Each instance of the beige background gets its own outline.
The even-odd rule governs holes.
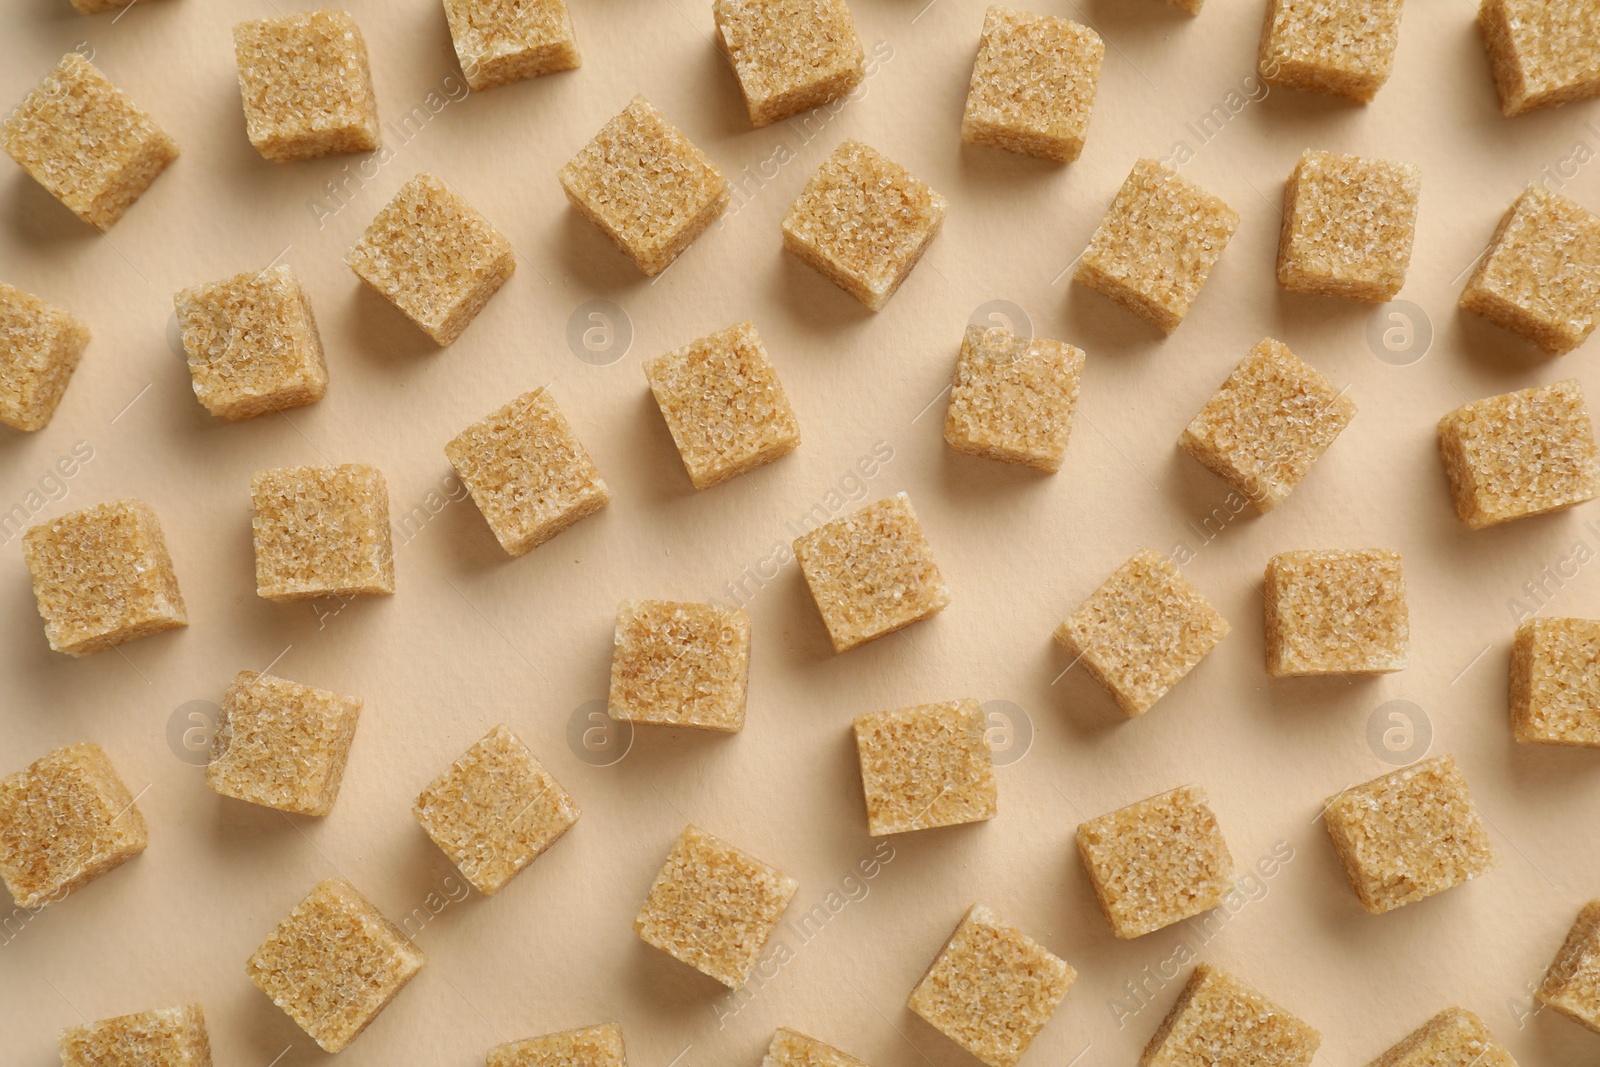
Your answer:
[[[495,1042],[617,1018],[636,1067],[755,1065],[775,1025],[807,1030],[883,1067],[973,1062],[902,1006],[910,989],[968,904],[985,901],[1078,967],[1082,977],[1029,1056],[1030,1064],[1129,1064],[1174,999],[1190,952],[1232,969],[1323,1031],[1322,1065],[1360,1065],[1450,1002],[1479,1011],[1527,1066],[1594,1063],[1600,1040],[1549,1012],[1525,1020],[1526,998],[1583,900],[1600,893],[1600,755],[1515,746],[1505,722],[1512,597],[1555,614],[1600,615],[1600,512],[1592,508],[1476,534],[1455,521],[1433,439],[1434,420],[1465,400],[1574,375],[1600,390],[1588,349],[1548,361],[1453,309],[1462,278],[1513,196],[1548,167],[1578,199],[1600,206],[1600,105],[1501,119],[1467,0],[1410,5],[1391,82],[1365,109],[1254,83],[1260,0],[1213,0],[1195,21],[1154,0],[1051,0],[1042,10],[1094,22],[1109,51],[1084,157],[1065,169],[960,143],[957,127],[984,6],[962,0],[856,0],[855,13],[875,71],[855,100],[828,118],[752,131],[700,0],[577,0],[582,69],[466,98],[437,0],[356,1],[393,157],[272,165],[247,145],[234,77],[230,25],[311,4],[295,0],[145,0],[119,17],[77,17],[63,0],[11,0],[0,37],[0,100],[14,101],[77,43],[181,142],[184,154],[105,239],[80,223],[8,163],[0,168],[0,276],[82,315],[95,337],[50,428],[0,437],[0,509],[22,502],[42,519],[115,496],[142,496],[162,515],[193,625],[78,662],[48,651],[16,539],[0,547],[1,772],[83,738],[105,745],[151,823],[148,853],[55,908],[14,922],[0,951],[0,1047],[7,1062],[44,1067],[61,1025],[191,1000],[205,1003],[219,1065],[296,1067],[325,1057],[244,978],[245,957],[316,880],[341,872],[392,917],[411,915],[431,964],[342,1059],[357,1064],[475,1065]],[[755,640],[747,729],[731,739],[644,731],[616,766],[589,766],[568,746],[569,721],[605,693],[614,607],[622,597],[713,598],[792,536],[786,523],[907,489],[953,590],[953,606],[929,623],[836,657],[792,563],[752,598]],[[1456,754],[1494,831],[1501,868],[1481,881],[1381,918],[1360,911],[1315,820],[1325,795],[1390,768],[1367,738],[1375,708],[1409,700],[1431,724],[1431,752]],[[1425,188],[1407,298],[1432,318],[1432,351],[1408,367],[1375,357],[1366,305],[1283,294],[1273,276],[1282,184],[1305,147],[1347,150],[1419,163]],[[1240,867],[1293,852],[1214,935],[1189,926],[1117,943],[1099,916],[1071,843],[1076,822],[1189,780],[1208,787]],[[295,819],[216,797],[169,746],[169,723],[218,698],[233,673],[276,661],[275,673],[366,698],[342,796],[327,820]],[[849,878],[871,856],[848,722],[862,711],[967,695],[1012,702],[1032,748],[1001,770],[1001,815],[990,824],[901,836],[871,881]],[[166,335],[175,289],[266,264],[281,254],[308,283],[333,375],[326,400],[283,416],[227,425],[202,411]],[[397,595],[337,608],[265,603],[254,592],[247,483],[256,468],[324,461],[374,463],[386,473],[397,520],[421,504],[397,550]],[[1351,391],[1361,413],[1281,510],[1199,529],[1228,491],[1173,445],[1182,426],[1251,345],[1271,333]],[[554,172],[607,118],[642,90],[742,185],[736,209],[651,284],[566,206]],[[1233,204],[1244,221],[1188,321],[1166,340],[1064,275],[1137,156],[1169,157],[1180,140],[1193,150],[1183,171]],[[1405,553],[1415,639],[1411,669],[1382,679],[1270,681],[1264,673],[1259,575],[1273,551],[1387,545]],[[812,170],[845,135],[866,139],[942,191],[952,203],[944,233],[886,311],[875,316],[780,250],[779,219]],[[796,930],[742,999],[635,939],[630,921],[670,841],[690,819],[799,878],[792,918],[824,904],[810,940]],[[1014,300],[1040,331],[1088,350],[1086,381],[1065,469],[1051,477],[951,454],[940,439],[944,387],[968,316],[988,299]],[[447,179],[506,233],[520,254],[516,275],[456,344],[441,352],[343,268],[340,257],[397,186],[424,167]],[[1136,548],[1182,546],[1188,574],[1234,623],[1234,633],[1150,715],[1129,723],[1083,672],[1049,639],[1054,624]],[[747,316],[759,325],[797,410],[806,442],[794,456],[707,494],[692,491],[638,369],[640,360]],[[451,502],[445,440],[514,394],[548,382],[615,492],[613,505],[520,561],[505,558],[471,503]],[[585,809],[576,829],[492,901],[471,897],[408,813],[422,785],[499,720],[521,733]],[[608,367],[578,360],[565,339],[575,307],[610,299],[631,320],[631,348]],[[27,496],[79,441],[95,454],[51,499]],[[311,206],[343,180],[347,209]],[[1220,106],[1207,142],[1188,125]],[[893,458],[855,474],[876,446]]]

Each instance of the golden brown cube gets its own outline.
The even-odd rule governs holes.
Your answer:
[[[292,813],[315,816],[329,815],[336,800],[362,705],[362,700],[248,670],[239,672],[225,694],[206,772],[206,784],[221,795]]]
[[[735,71],[753,126],[760,128],[826,104],[850,92],[864,78],[864,53],[846,0],[715,0],[713,10],[718,42]]]
[[[201,1005],[190,1004],[182,1006],[121,1016],[63,1029],[59,1038],[61,1064],[65,1067],[212,1067],[209,1039]]]
[[[0,421],[22,431],[36,431],[48,425],[89,340],[89,330],[70,313],[0,281]]]
[[[761,1067],[869,1067],[865,1063],[819,1040],[785,1027],[778,1027],[762,1061]]]
[[[1403,287],[1411,256],[1421,182],[1419,169],[1414,165],[1329,152],[1306,151],[1300,159],[1287,184],[1277,267],[1279,284],[1292,291],[1380,302],[1391,300]]]
[[[909,1008],[989,1067],[1014,1067],[1049,1020],[1078,975],[1071,966],[979,903],[972,905],[908,999]]]
[[[346,11],[330,9],[238,23],[233,30],[239,84],[249,140],[263,157],[276,162],[297,161],[334,154],[372,151],[380,147],[379,122],[364,39],[353,17]]]
[[[1047,338],[1019,337],[1005,327],[984,327],[973,323],[966,330],[951,389],[944,428],[945,439],[956,451],[1055,473],[1063,463],[1086,356],[1081,349]]]
[[[1600,900],[1592,900],[1583,907],[1563,944],[1548,969],[1536,994],[1541,1002],[1595,1032],[1600,1034]]]
[[[1259,48],[1257,69],[1263,80],[1273,87],[1298,89],[1345,98],[1361,103],[1370,102],[1390,76],[1400,25],[1402,0],[1270,0]]]
[[[987,9],[960,131],[965,141],[1059,162],[1072,162],[1080,155],[1088,127],[1105,52],[1104,43],[1096,31],[1067,19],[1026,13],[995,5]]]
[[[998,809],[997,787],[990,749],[986,738],[984,713],[976,699],[967,699],[860,715],[853,721],[866,805],[869,835],[876,836],[983,821],[995,817]]]
[[[332,596],[343,598],[364,594],[387,595],[395,591],[387,486],[381,471],[356,463],[337,466],[307,466],[260,471],[252,478],[253,526],[258,596],[280,602]]]
[[[1517,1067],[1517,1063],[1507,1050],[1497,1042],[1481,1018],[1466,1009],[1452,1006],[1439,1013],[1371,1063],[1368,1067]]]
[[[1280,553],[1269,560],[1265,576],[1267,672],[1277,677],[1337,674],[1375,674],[1403,670],[1409,663],[1409,621],[1400,552],[1390,550],[1366,549],[1358,550],[1311,550]]]
[[[566,0],[444,0],[444,8],[458,61],[472,91],[479,91],[548,73],[575,69],[582,64]]]
[[[744,725],[750,650],[750,618],[745,611],[712,603],[689,603],[625,600],[619,608],[615,631],[608,708],[609,717],[621,721],[735,732]]]
[[[488,1050],[486,1067],[628,1067],[621,1027],[616,1022],[600,1025],[556,1033],[499,1045]]]
[[[1199,963],[1171,1010],[1145,1048],[1138,1067],[1200,1067],[1204,1065],[1249,1065],[1253,1067],[1311,1067],[1321,1040],[1317,1031],[1227,972]]]
[[[1510,697],[1513,732],[1518,742],[1600,747],[1600,621],[1574,618],[1533,618],[1519,625],[1513,642],[1510,678]]]
[[[1539,108],[1550,107],[1600,95],[1600,47],[1594,29],[1600,22],[1600,6],[1593,0],[1484,0],[1477,15],[1505,115],[1512,116]]]
[[[881,310],[908,276],[942,226],[948,205],[946,199],[872,147],[850,138],[842,143],[812,176],[781,222],[784,248],[874,311]]]

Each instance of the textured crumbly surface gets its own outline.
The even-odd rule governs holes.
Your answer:
[[[828,103],[850,92],[864,78],[864,53],[846,0],[715,0],[713,11],[719,43],[730,61],[744,97],[752,125],[759,128]]]
[[[1265,575],[1267,670],[1273,676],[1386,673],[1404,669],[1409,663],[1409,619],[1400,553],[1392,550],[1362,549],[1358,550],[1309,550],[1280,553],[1269,560]]]
[[[548,73],[575,69],[582,64],[566,0],[444,0],[444,8],[458,61],[472,91],[479,91]]]
[[[1433,895],[1488,872],[1496,864],[1486,827],[1472,804],[1465,779],[1450,755],[1429,759],[1350,788],[1326,801],[1324,819],[1342,867],[1363,906],[1369,913],[1380,914]]]
[[[184,289],[175,295],[174,304],[196,396],[210,413],[229,419],[242,419],[315,402],[325,395],[328,379],[320,338],[308,298],[296,274],[288,264],[278,264],[261,271],[243,273],[221,281]]]
[[[798,887],[792,878],[690,824],[676,841],[634,922],[635,932],[645,941],[735,990],[742,988]]]
[[[413,813],[431,838],[480,892],[491,896],[554,843],[581,816],[580,808],[517,736],[505,725],[500,723],[423,790],[413,805]]]
[[[970,143],[985,145],[1059,162],[1072,162],[1080,155],[1088,127],[1105,52],[1104,42],[1094,30],[1066,19],[1020,12],[996,5],[987,9],[961,127],[962,138]]]
[[[379,122],[364,39],[353,17],[345,11],[330,9],[238,23],[233,32],[239,83],[249,140],[263,157],[280,163],[335,154],[371,151],[380,147]]]
[[[1442,1011],[1371,1063],[1368,1067],[1517,1067],[1516,1061],[1495,1039],[1483,1020],[1474,1013],[1459,1007],[1451,1007]]]
[[[1129,559],[1054,632],[1057,641],[1088,669],[1130,718],[1145,713],[1229,633],[1230,625],[1169,560],[1146,548]]]
[[[441,346],[454,341],[513,273],[516,261],[510,243],[488,220],[438,178],[422,172],[406,183],[379,213],[344,259],[352,270]]]
[[[1367,103],[1390,77],[1400,27],[1402,0],[1269,0],[1258,56],[1258,72],[1269,85],[1310,91]]]
[[[1379,302],[1391,300],[1403,287],[1411,256],[1421,181],[1419,168],[1414,165],[1323,151],[1304,152],[1287,184],[1277,267],[1280,284],[1293,291]]]
[[[948,205],[945,198],[897,164],[863,142],[847,138],[815,172],[782,220],[783,247],[875,312],[882,309],[910,273],[942,226]]]
[[[1460,306],[1527,340],[1551,355],[1569,352],[1583,343],[1593,330],[1600,315],[1600,215],[1537,184],[1531,184],[1504,215],[1493,236],[1489,248],[1460,296]]]
[[[620,1024],[610,1023],[556,1033],[496,1046],[488,1051],[486,1067],[628,1067]]]
[[[37,431],[47,426],[89,341],[89,330],[70,313],[0,281],[0,422],[25,431]]]
[[[1566,939],[1548,969],[1536,994],[1540,1002],[1600,1034],[1600,900],[1592,900],[1582,908]]]
[[[607,236],[645,275],[654,276],[664,270],[721,215],[731,196],[727,180],[712,161],[642,96],[636,96],[624,110],[609,121],[557,174],[572,206]]]
[[[1478,17],[1505,115],[1514,116],[1534,109],[1555,106],[1600,95],[1600,48],[1594,30],[1600,18],[1600,5],[1593,0],[1483,0]]]
[[[951,598],[907,495],[901,492],[822,526],[794,540],[793,549],[836,652],[844,652],[942,611]]]
[[[710,488],[795,450],[801,439],[796,417],[754,325],[745,321],[644,362],[642,367],[695,489]]]
[[[952,384],[944,427],[945,440],[955,451],[1055,472],[1063,462],[1086,357],[1082,349],[1048,338],[1019,337],[1005,327],[985,327],[975,324],[967,326]]]
[[[1013,927],[984,905],[975,904],[966,914],[909,997],[909,1008],[989,1067],[1013,1067],[1042,1030],[1078,975],[1070,965]]]
[[[260,471],[252,478],[253,526],[258,596],[279,602],[330,596],[347,597],[362,594],[392,594],[395,589],[387,487],[382,472],[365,465],[349,464],[337,466],[308,466]]]
[[[1323,375],[1302,361],[1283,343],[1267,337],[1257,344],[1184,430],[1178,444],[1242,495],[1259,511],[1265,512],[1282,503],[1356,414],[1356,404]]]
[[[1078,852],[1094,888],[1101,910],[1116,937],[1125,939],[1139,937],[1219,906],[1233,887],[1234,861],[1204,792],[1198,786],[1186,785],[1079,824],[1076,835]]]
[[[1519,625],[1513,641],[1510,678],[1510,698],[1513,732],[1519,742],[1600,747],[1600,621],[1575,618],[1534,618]]]
[[[734,732],[743,728],[750,653],[750,620],[746,611],[716,604],[626,600],[620,605],[615,628],[608,707],[609,717],[623,721]]]
[[[192,1004],[117,1017],[63,1029],[59,1040],[61,1064],[65,1067],[212,1067],[209,1040],[201,1005]]]
[[[206,774],[207,787],[222,795],[284,811],[313,816],[327,815],[335,803],[362,706],[361,699],[246,670],[237,675],[224,696]]]
[[[292,910],[248,960],[246,969],[251,981],[328,1053],[343,1050],[368,1026],[427,961],[422,951],[349,883],[337,878],[321,882]]]
[[[0,126],[0,146],[40,184],[80,218],[102,230],[110,228],[179,154],[176,142],[83,56],[69,52]]]
[[[19,908],[36,909],[63,899],[68,893],[144,851],[147,843],[147,827],[130,793],[98,744],[82,743],[54,751],[20,771],[0,779],[0,877]]]
[[[861,715],[853,721],[866,803],[869,834],[875,836],[982,821],[997,815],[997,787],[990,749],[985,736],[984,713],[976,699],[965,699]]]
[[[865,1063],[824,1042],[788,1028],[778,1027],[762,1061],[761,1067],[869,1067]]]
[[[1144,1050],[1139,1061],[1140,1067],[1207,1067],[1238,1064],[1253,1067],[1310,1067],[1322,1039],[1317,1031],[1230,974],[1202,963],[1197,967],[1170,1012]]]
[[[76,657],[186,625],[187,615],[158,518],[149,506],[138,500],[126,499],[96,505],[27,529],[23,539],[23,554],[32,576],[34,593],[51,648]]]
[[[1182,322],[1236,229],[1240,218],[1226,203],[1152,159],[1138,160],[1081,257],[1074,280],[1105,296],[1169,334]]]
[[[1600,496],[1600,470],[1591,422],[1579,381],[1570,378],[1552,384],[1472,402],[1441,418],[1438,428],[1440,446],[1459,518],[1471,528],[1480,529],[1511,520],[1562,510]]]
[[[546,388],[538,388],[520,396],[501,409],[469,427],[446,445],[445,453],[506,553],[521,556],[610,502],[610,491]]]

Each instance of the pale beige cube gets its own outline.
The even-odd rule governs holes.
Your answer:
[[[761,1063],[760,1067],[869,1067],[864,1062],[840,1050],[817,1039],[785,1027],[779,1027],[775,1032]]]
[[[456,55],[471,90],[480,91],[549,73],[576,69],[581,63],[567,0],[442,0]]]
[[[1498,1043],[1483,1020],[1471,1011],[1458,1007],[1450,1007],[1434,1016],[1371,1063],[1368,1067],[1518,1067],[1517,1062],[1505,1048]]]
[[[221,795],[283,811],[312,816],[329,815],[338,795],[363,702],[359,699],[246,669],[236,676],[224,696],[206,771],[206,785]]]
[[[1595,0],[1482,0],[1477,18],[1483,36],[1505,116],[1513,116],[1533,110],[1600,96],[1600,38],[1595,29],[1600,23],[1600,4]]]
[[[998,790],[990,748],[986,736],[985,715],[978,701],[972,698],[859,715],[853,722],[864,792],[869,835],[877,836],[985,821],[998,813]]]
[[[1600,747],[1600,621],[1575,618],[1533,618],[1522,623],[1516,630],[1511,655],[1510,698],[1513,733],[1517,740],[1525,743]]]
[[[0,422],[24,431],[37,431],[48,425],[64,393],[90,337],[88,329],[69,312],[0,281]]]
[[[1421,185],[1420,170],[1415,165],[1323,151],[1306,151],[1287,182],[1277,265],[1279,284],[1292,291],[1378,302],[1392,300],[1403,287],[1411,258]]]
[[[1379,674],[1405,669],[1409,662],[1410,639],[1406,587],[1399,551],[1363,548],[1359,550],[1304,550],[1276,554],[1267,563],[1264,586],[1268,673],[1277,677],[1340,674]]]
[[[1311,1067],[1320,1044],[1322,1036],[1313,1028],[1228,972],[1199,963],[1170,1011],[1147,1044],[1138,1062],[1140,1067]]]
[[[379,120],[364,38],[353,16],[343,10],[325,9],[238,23],[233,30],[238,78],[249,141],[264,158],[277,162],[291,162],[335,154],[373,151],[380,147]]]
[[[212,1067],[208,1033],[201,1004],[187,1005],[114,1017],[62,1029],[59,1040],[61,1067]]]
[[[958,452],[1055,473],[1064,460],[1086,357],[1082,349],[1051,339],[1016,335],[1008,327],[967,326],[951,388],[944,427],[945,441]]]
[[[1536,992],[1539,1001],[1592,1031],[1600,1034],[1600,900],[1590,900],[1580,911],[1564,942],[1549,966]]]
[[[753,127],[763,127],[842,98],[861,83],[865,73],[864,53],[851,12],[845,0],[714,0],[713,15],[718,43],[734,69]]]
[[[1272,87],[1299,89],[1344,98],[1361,103],[1370,102],[1391,74],[1401,18],[1402,0],[1269,0],[1258,52],[1257,72]]]
[[[616,622],[607,712],[613,720],[737,733],[744,725],[750,654],[750,618],[744,610],[718,604],[627,600],[620,605]]]
[[[358,463],[335,466],[307,466],[261,471],[251,481],[257,593],[263,598],[282,602],[324,597],[348,598],[358,595],[388,595],[394,592],[393,552],[386,483],[381,471]]]
[[[621,1026],[615,1022],[565,1031],[498,1045],[488,1050],[485,1067],[628,1067]]]
[[[1059,17],[1022,12],[996,5],[987,9],[960,130],[964,140],[1057,162],[1072,162],[1080,155],[1088,129],[1105,52],[1104,42],[1092,28]]]

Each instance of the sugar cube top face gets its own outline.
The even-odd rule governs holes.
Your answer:
[[[1322,1038],[1317,1031],[1230,974],[1202,963],[1195,970],[1170,1012],[1144,1050],[1139,1062],[1140,1067],[1198,1067],[1215,1064],[1248,1064],[1252,1067],[1311,1067]]]
[[[752,125],[759,128],[826,104],[850,92],[864,78],[864,53],[846,0],[716,0],[713,10],[719,45],[728,57],[744,97]]]
[[[1497,1042],[1481,1018],[1466,1009],[1453,1006],[1439,1013],[1371,1063],[1369,1067],[1496,1067],[1517,1067],[1517,1063],[1507,1050]]]
[[[744,725],[750,649],[750,618],[745,611],[716,604],[626,600],[619,608],[615,631],[608,708],[609,717],[621,721],[735,732]]]
[[[942,226],[947,208],[946,199],[877,150],[851,138],[843,142],[812,176],[782,221],[783,247],[875,312],[882,309],[910,273]]]
[[[835,652],[844,652],[944,610],[951,598],[908,497],[902,492],[822,526],[794,540],[793,548],[809,589],[826,626]]]
[[[1513,643],[1510,680],[1510,697],[1513,732],[1518,742],[1600,747],[1600,621],[1572,618],[1533,618],[1518,626]]]
[[[1063,463],[1086,357],[1083,351],[1061,341],[1016,335],[1006,327],[984,327],[973,323],[966,330],[951,389],[944,428],[945,439],[955,451],[1053,472]]]
[[[305,291],[291,266],[278,263],[261,271],[243,273],[224,280],[181,290],[173,300],[196,397],[212,414],[229,419],[243,419],[315,402],[325,395],[328,379],[319,333]]]
[[[89,330],[68,312],[0,281],[0,421],[22,431],[36,431],[48,425],[89,340]]]
[[[502,547],[510,556],[521,556],[609,503],[610,491],[548,391],[542,387],[523,394],[498,411],[467,428],[446,446],[445,453]]]
[[[22,770],[0,779],[0,876],[18,908],[37,909],[64,899],[67,894],[143,852],[147,843],[147,827],[128,790],[99,745],[83,743],[53,751]]]
[[[1550,965],[1536,994],[1541,1002],[1595,1032],[1600,1034],[1600,900],[1592,900],[1582,908],[1559,951]]]
[[[1451,756],[1428,759],[1348,789],[1328,800],[1323,816],[1341,865],[1366,911],[1380,914],[1439,893],[1488,872],[1495,864],[1487,829],[1472,803],[1465,780]]]
[[[1171,562],[1146,548],[1129,559],[1054,632],[1057,641],[1088,669],[1130,718],[1145,713],[1182,678],[1231,630],[1229,624]]]
[[[866,803],[869,835],[877,836],[988,820],[997,814],[997,785],[985,732],[984,712],[975,698],[861,715],[853,721]]]
[[[406,183],[376,217],[345,257],[346,264],[364,281],[440,345],[448,345],[461,334],[515,270],[515,257],[509,241],[483,216],[437,177],[422,172]]]
[[[643,362],[643,370],[695,489],[707,489],[761,466],[794,450],[800,443],[800,431],[792,408],[753,323],[746,321],[700,339],[674,351]]]
[[[989,1067],[1014,1067],[1041,1031],[1077,977],[1073,967],[1007,923],[987,907],[976,903],[966,914],[909,997],[909,1008]]]
[[[1390,549],[1292,551],[1276,555],[1268,561],[1265,577],[1267,672],[1276,677],[1336,674],[1374,674],[1403,670],[1409,663],[1409,621],[1400,553]]]
[[[779,1027],[775,1032],[774,1036],[761,1063],[761,1067],[869,1067],[865,1063],[817,1039],[788,1028]]]
[[[80,218],[101,230],[110,228],[179,154],[176,142],[82,55],[69,52],[0,126],[0,146],[41,185]]]
[[[1269,0],[1258,56],[1258,73],[1270,86],[1305,90],[1368,103],[1390,76],[1400,25],[1402,0]]]
[[[1104,42],[1093,29],[1061,18],[1024,13],[996,5],[987,9],[961,127],[963,140],[1058,162],[1074,162],[1082,152],[1105,52]]]
[[[252,481],[257,594],[269,600],[290,601],[330,596],[347,597],[363,594],[392,594],[395,589],[387,487],[382,472],[364,465],[348,464],[339,466],[305,466],[257,472]]]
[[[249,979],[326,1051],[332,1053],[343,1050],[370,1024],[427,961],[422,951],[348,882],[337,878],[320,882],[272,932],[246,963]]]
[[[1143,158],[1135,164],[1079,262],[1074,280],[1109,298],[1169,335],[1182,322],[1236,229],[1240,218],[1225,202],[1155,161]]]
[[[1281,504],[1354,417],[1357,406],[1326,377],[1299,359],[1286,345],[1269,337],[1258,343],[1189,424],[1180,437],[1179,445],[1264,513]]]
[[[1419,169],[1413,165],[1329,152],[1309,151],[1303,154],[1287,184],[1277,267],[1280,284],[1292,291],[1381,302],[1394,298],[1403,286],[1411,257],[1421,181]]]
[[[1079,854],[1095,890],[1098,903],[1115,936],[1126,939],[1142,936],[1219,906],[1233,887],[1234,866],[1231,854],[1203,790],[1189,784],[1079,824],[1076,837]]]
[[[559,172],[559,180],[572,206],[607,236],[647,276],[662,272],[721,215],[730,198],[729,184],[714,163],[642,96],[636,96],[624,110],[609,121]]]
[[[792,878],[690,824],[680,835],[653,883],[633,926],[641,939],[735,990],[743,987],[799,885]]]
[[[1585,342],[1600,318],[1600,215],[1537,184],[1531,184],[1500,220],[1489,247],[1460,296],[1460,306],[1521,337],[1550,354],[1564,354]]]
[[[444,0],[444,8],[458,61],[472,91],[479,91],[548,73],[575,69],[582,64],[566,0]]]
[[[485,1067],[627,1067],[622,1030],[619,1024],[609,1023],[503,1044],[490,1049],[487,1054]]]
[[[198,1003],[121,1016],[63,1029],[59,1040],[61,1064],[65,1067],[212,1067],[209,1039],[202,1009]]]
[[[1600,473],[1592,426],[1580,383],[1573,378],[1544,386],[1471,402],[1440,419],[1439,441],[1459,518],[1473,529],[1569,508],[1600,496]]]
[[[1593,0],[1483,0],[1478,17],[1505,116],[1512,116],[1539,108],[1555,106],[1600,95],[1600,47],[1593,31],[1599,12]]]
[[[206,785],[218,794],[288,812],[316,816],[329,815],[337,798],[362,704],[362,700],[248,670],[239,672],[224,696],[206,772]]]
[[[249,140],[262,156],[275,162],[290,162],[334,154],[372,151],[380,147],[378,116],[364,39],[353,17],[345,11],[330,9],[238,23],[233,29],[238,76]]]

